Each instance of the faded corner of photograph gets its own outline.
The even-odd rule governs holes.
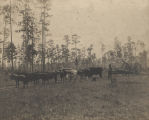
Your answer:
[[[149,0],[0,0],[0,120],[149,120]]]

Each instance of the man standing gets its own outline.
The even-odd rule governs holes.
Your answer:
[[[108,75],[108,81],[110,79],[112,83],[112,68],[111,64],[109,64]]]

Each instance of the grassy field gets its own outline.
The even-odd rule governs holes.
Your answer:
[[[1,73],[0,76],[0,120],[149,120],[149,76],[145,76],[141,75],[134,76],[125,77],[127,76],[113,76],[116,81],[114,85],[111,85],[109,80],[105,76],[102,80],[100,78],[96,81],[81,79],[74,82],[67,82],[63,84],[55,84],[52,82],[45,87],[40,84],[39,86],[30,85],[29,88],[24,89],[22,88],[15,88],[15,82],[10,80],[9,80],[8,76]]]

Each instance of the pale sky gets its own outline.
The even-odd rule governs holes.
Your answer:
[[[55,42],[56,43],[62,43],[63,36],[66,34],[70,35],[74,34],[78,34],[80,37],[80,41],[81,41],[80,45],[83,46],[87,47],[91,44],[93,44],[97,56],[100,56],[100,48],[101,42],[105,44],[108,49],[112,49],[113,43],[115,36],[119,36],[118,37],[120,41],[125,42],[127,40],[127,36],[131,36],[133,41],[141,40],[145,42],[148,50],[149,50],[149,0],[51,0],[52,2],[52,10],[51,12],[53,16],[51,19],[51,24],[50,29],[52,34],[52,38]],[[14,35],[13,38],[14,36],[15,43],[17,43],[18,36]],[[36,14],[40,14],[38,11]],[[14,1],[16,0],[11,0]]]
[[[87,45],[92,44],[95,46],[95,50],[98,56],[99,56],[100,52],[100,48],[99,46],[101,41],[107,45],[107,47],[111,47],[113,45],[114,37],[118,36],[119,40],[123,41],[127,41],[127,36],[132,36],[133,41],[142,40],[146,43],[148,47],[149,41],[149,0],[52,0],[52,10],[53,16],[51,22],[51,27],[52,25],[51,31],[53,35],[53,39],[55,39],[55,41],[59,41],[63,39],[64,34],[70,34],[70,35],[75,33],[82,37],[80,39],[82,44],[84,44],[84,46],[89,46]]]

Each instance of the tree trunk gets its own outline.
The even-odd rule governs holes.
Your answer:
[[[11,37],[11,47],[12,45],[13,41],[12,40],[12,21],[11,18],[12,20],[11,15],[12,14],[11,7],[11,0],[10,1],[10,25]],[[13,64],[13,52],[11,52],[11,71],[13,72],[14,69]],[[13,48],[11,48],[11,49],[12,49]]]
[[[44,9],[43,15],[42,26],[42,63],[43,67],[42,65],[42,71],[45,72],[45,6]],[[42,13],[41,12],[41,14],[42,14]]]
[[[49,66],[50,62],[49,61],[49,56],[48,59],[48,72],[49,70]]]

